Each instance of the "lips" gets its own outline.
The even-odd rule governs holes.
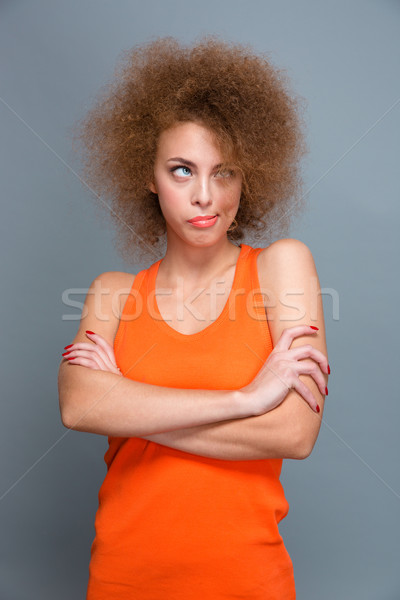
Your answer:
[[[219,215],[204,215],[202,216],[198,216],[193,218],[188,221],[193,227],[200,228],[207,228],[211,227],[217,222],[218,216]]]
[[[189,220],[190,223],[194,223],[208,221],[215,218],[217,216],[215,215],[207,215],[203,216],[198,216],[193,218]]]

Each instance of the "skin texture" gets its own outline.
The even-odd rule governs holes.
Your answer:
[[[216,146],[214,137],[210,131],[196,123],[183,123],[164,131],[160,136],[154,168],[154,180],[148,187],[159,196],[160,207],[165,220],[169,247],[189,245],[195,247],[199,245],[203,247],[213,245],[216,238],[223,238],[225,243],[226,232],[232,223],[239,208],[242,178],[240,172],[225,167],[221,172],[222,157]],[[217,216],[217,223],[206,230],[198,228],[187,221],[200,215]]]
[[[301,241],[283,238],[261,252],[258,258],[259,284],[266,290],[265,299],[274,350],[250,385],[233,392],[206,390],[173,390],[132,381],[119,374],[113,354],[113,344],[122,308],[134,276],[125,273],[107,272],[95,279],[87,297],[80,326],[67,359],[62,360],[59,375],[60,406],[63,422],[67,427],[109,435],[138,436],[196,454],[231,460],[279,457],[304,458],[311,452],[319,431],[328,372],[323,314],[317,274],[311,252]],[[161,136],[155,161],[154,176],[148,185],[157,192],[166,222],[168,246],[157,277],[156,288],[168,288],[172,294],[157,299],[163,318],[170,318],[176,312],[179,278],[183,278],[185,298],[197,289],[211,290],[216,281],[223,281],[226,295],[218,296],[217,314],[211,315],[200,294],[194,302],[204,318],[201,323],[188,312],[183,319],[169,322],[174,328],[183,327],[182,333],[192,333],[206,327],[221,312],[232,282],[239,249],[228,240],[227,231],[238,207],[241,190],[241,178],[218,169],[222,155],[209,130],[193,122],[171,128]],[[219,215],[214,226],[203,229],[194,228],[187,220],[199,215]],[[292,289],[301,290],[293,309],[288,301]],[[108,294],[99,295],[98,284],[109,290]],[[102,313],[107,319],[99,319],[99,301]],[[187,164],[171,159],[183,157]],[[86,334],[86,330],[94,331],[96,335]]]
[[[284,239],[276,242],[261,252],[258,258],[258,269],[261,288],[268,290],[270,298],[285,300],[285,292],[296,289],[305,291],[295,308],[290,308],[278,300],[275,306],[267,305],[269,325],[275,353],[282,335],[303,323],[307,324],[301,336],[294,338],[290,345],[291,350],[305,348],[318,350],[321,370],[313,360],[319,376],[319,386],[310,374],[299,375],[298,380],[306,389],[302,388],[302,395],[296,390],[290,390],[277,408],[255,417],[229,421],[145,437],[148,439],[180,450],[214,458],[233,460],[265,458],[290,458],[303,459],[309,456],[315,444],[320,428],[329,371],[321,295],[318,294],[319,282],[312,254],[305,244],[295,239]],[[320,407],[320,413],[311,410],[305,401],[311,394]],[[285,369],[273,369],[290,385],[290,376]],[[319,330],[306,333],[310,323]],[[307,359],[300,356],[299,362],[305,363]]]
[[[227,234],[231,242],[241,240],[245,234],[262,235],[263,245],[268,245],[269,241],[285,235],[291,218],[303,207],[299,161],[305,152],[301,99],[295,97],[284,72],[273,65],[267,56],[256,54],[248,47],[222,41],[213,36],[207,36],[193,45],[185,46],[170,38],[159,39],[149,44],[139,45],[124,53],[110,82],[102,90],[85,117],[75,125],[73,135],[82,165],[82,178],[100,197],[106,197],[115,212],[111,214],[116,227],[118,248],[127,259],[137,262],[138,252],[143,250],[146,261],[161,257],[164,252],[166,224],[160,209],[157,194],[147,186],[153,175],[155,156],[160,134],[178,122],[197,122],[212,131],[222,156],[227,163],[233,160],[242,174],[243,181],[240,206],[236,217],[238,226]]]

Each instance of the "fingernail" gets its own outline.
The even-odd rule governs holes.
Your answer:
[[[73,344],[70,344],[66,346],[63,348],[66,349],[73,346]]]
[[[90,334],[94,334],[95,333],[89,330],[86,330],[86,333]]]
[[[328,395],[328,389],[326,386],[325,391],[325,395]]]
[[[67,360],[72,360],[78,357],[68,357],[68,356],[64,358]]]
[[[332,373],[331,372],[331,370],[329,364],[328,365],[328,374]]]
[[[311,329],[315,330],[319,330],[319,328],[314,326],[310,326]]]
[[[316,412],[319,413],[320,413],[320,408],[318,404],[316,406]]]
[[[69,351],[61,354],[63,355],[61,356],[65,356],[71,352],[73,351]]]

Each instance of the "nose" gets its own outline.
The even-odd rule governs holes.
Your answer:
[[[208,176],[196,178],[195,184],[193,189],[192,200],[192,204],[196,204],[203,207],[207,206],[212,204],[212,195],[211,186]]]

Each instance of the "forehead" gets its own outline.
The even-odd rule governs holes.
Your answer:
[[[187,158],[195,162],[209,162],[222,162],[222,154],[215,136],[209,129],[200,124],[192,122],[183,122],[175,125],[163,131],[159,136],[157,148],[157,158],[165,160],[175,157]]]

